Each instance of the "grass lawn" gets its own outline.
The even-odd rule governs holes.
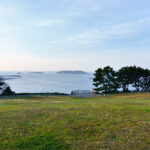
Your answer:
[[[123,95],[118,95],[90,98],[73,98],[65,96],[36,96],[5,98],[0,98],[0,150],[150,150],[150,94],[125,94]]]

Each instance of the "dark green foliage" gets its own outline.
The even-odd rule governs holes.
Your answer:
[[[95,74],[95,78],[93,79],[94,85],[96,88],[94,90],[99,93],[100,92],[104,92],[103,89],[104,84],[103,77],[103,69],[100,68],[96,70],[94,76]]]
[[[145,92],[149,92],[150,90],[150,70],[146,69],[142,71],[142,74],[141,79],[139,85],[140,83],[141,90]]]
[[[108,93],[112,93],[116,92],[118,87],[118,83],[116,79],[116,73],[110,66],[106,66],[106,67],[102,69],[100,68],[97,70],[96,71],[94,75],[95,75],[95,76],[94,80],[93,78],[94,84],[97,87],[94,90],[98,92],[99,94],[99,92]]]
[[[116,76],[116,72],[113,70],[114,69],[109,66],[105,66],[107,67],[103,68],[103,72],[104,82],[104,87],[105,93],[113,93],[117,92],[118,84],[116,78],[117,80]]]
[[[63,93],[53,92],[55,93],[51,93],[47,92],[49,93],[15,93],[16,96],[19,96],[26,95],[24,96],[28,95],[26,96],[31,95],[31,96],[34,95],[38,95],[36,96],[41,95],[48,95],[61,96],[69,96],[69,94]]]
[[[56,133],[48,133],[46,134],[37,136],[29,137],[24,137],[11,144],[10,143],[8,148],[15,149],[21,150],[19,149],[26,150],[30,150],[28,149],[37,150],[67,150],[69,149],[69,145],[65,143],[64,143],[62,139],[58,138],[58,134],[57,136]]]
[[[136,89],[134,91],[138,92],[142,91],[143,92],[149,92],[150,90],[150,70],[141,68],[142,67],[131,66],[123,67],[116,72],[110,67],[108,66],[102,69],[102,68],[97,69],[94,75],[95,75],[95,78],[93,79],[94,85],[97,88],[93,89],[98,93],[114,93],[122,90],[122,92],[130,92],[129,90],[129,86]]]
[[[118,77],[118,81],[120,85],[120,86],[123,90],[123,92],[127,92],[130,90],[128,88],[131,83],[131,79],[132,73],[129,67],[124,67],[120,69],[117,73]]]
[[[0,86],[1,86],[5,84],[4,82],[0,82]]]
[[[16,93],[12,91],[9,86],[7,87],[3,90],[2,95],[14,95]]]
[[[2,86],[5,84],[2,79],[1,77],[0,80],[0,90],[2,90]]]
[[[143,68],[134,66],[132,68],[132,66],[129,68],[131,73],[130,74],[130,81],[132,84],[132,85],[136,90],[138,93],[141,89],[140,85],[141,81],[141,77],[142,77],[145,70]]]
[[[4,82],[2,78],[0,78],[0,87],[1,95],[11,95],[15,94],[8,85]]]

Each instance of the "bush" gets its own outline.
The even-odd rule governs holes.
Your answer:
[[[16,93],[14,92],[13,92],[9,86],[7,87],[3,90],[2,95],[14,95]]]

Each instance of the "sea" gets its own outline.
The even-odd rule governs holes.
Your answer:
[[[4,72],[0,72],[0,75],[10,87],[14,92],[19,93],[45,93],[49,92],[51,93],[56,92],[70,94],[72,90],[91,90],[94,88],[93,85],[93,73],[83,74],[56,74],[58,73],[53,71],[49,72],[14,72],[10,71]]]

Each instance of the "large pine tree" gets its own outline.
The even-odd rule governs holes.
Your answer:
[[[148,69],[144,69],[140,67],[133,66],[129,66],[123,67],[116,72],[109,66],[105,66],[107,67],[97,69],[95,72],[93,82],[95,83],[93,83],[96,88],[94,90],[98,93],[114,93],[119,91],[122,92],[130,92],[130,90],[138,92],[150,92],[150,70]]]
[[[107,67],[97,69],[94,75],[96,77],[93,79],[94,85],[96,88],[94,90],[98,93],[112,93],[117,92],[118,86],[117,78],[116,77],[116,72],[109,66],[105,66]]]

